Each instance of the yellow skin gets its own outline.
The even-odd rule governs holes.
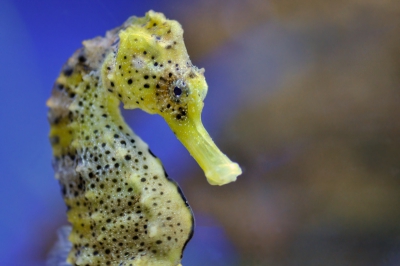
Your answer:
[[[190,240],[193,229],[193,217],[190,209],[178,186],[168,178],[160,162],[141,139],[135,135],[125,123],[118,108],[120,100],[127,109],[139,108],[151,114],[160,114],[203,169],[210,184],[221,185],[234,181],[241,171],[238,165],[230,161],[215,145],[201,123],[201,113],[207,89],[203,70],[192,66],[183,41],[183,30],[178,22],[166,19],[163,14],[150,11],[142,18],[132,17],[120,27],[110,31],[103,38],[99,37],[84,42],[84,47],[76,52],[67,62],[56,83],[48,103],[51,128],[50,137],[53,149],[55,174],[62,187],[63,195],[68,208],[68,218],[73,227],[69,239],[73,245],[68,258],[69,263],[77,265],[179,265],[185,244]]]

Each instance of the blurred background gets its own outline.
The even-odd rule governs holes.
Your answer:
[[[0,0],[0,166],[0,265],[15,266],[44,265],[47,253],[55,241],[57,228],[66,224],[65,209],[51,166],[51,149],[47,138],[48,130],[45,102],[62,65],[81,44],[82,40],[105,34],[106,30],[120,25],[131,15],[143,16],[149,9],[164,12],[168,18],[178,20],[183,26],[187,48],[194,64],[205,68],[209,89],[202,120],[219,147],[242,166],[244,172],[235,183],[220,187],[210,187],[200,169],[160,117],[148,115],[138,110],[123,113],[126,120],[162,160],[170,176],[179,182],[195,213],[197,226],[194,237],[187,247],[183,260],[183,266],[212,265],[400,265],[400,6],[397,0],[322,0],[223,0],[116,1]]]

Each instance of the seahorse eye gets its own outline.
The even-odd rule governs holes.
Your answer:
[[[182,89],[178,87],[175,87],[174,90],[174,94],[177,98],[178,97],[182,94]]]

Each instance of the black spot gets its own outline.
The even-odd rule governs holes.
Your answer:
[[[64,85],[62,84],[56,84],[58,83],[55,84],[59,90],[63,90],[64,89]]]
[[[129,85],[132,84],[133,80],[132,82],[132,79],[129,79],[127,82]]]
[[[141,182],[145,182],[146,180],[146,178],[141,178]]]
[[[144,84],[144,88],[150,88],[150,85],[148,84]]]
[[[86,57],[82,55],[81,54],[78,58],[78,60],[80,63],[84,63],[86,61]]]
[[[63,70],[64,75],[68,77],[72,75],[73,71],[73,69],[69,66],[65,66]]]

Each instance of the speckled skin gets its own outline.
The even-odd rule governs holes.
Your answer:
[[[125,108],[140,108],[149,113],[162,115],[171,128],[207,173],[214,178],[216,185],[234,181],[238,172],[236,164],[230,162],[215,146],[202,126],[200,118],[207,87],[203,74],[204,70],[192,66],[184,44],[182,27],[176,21],[168,20],[160,13],[149,11],[144,18],[131,17],[120,27],[108,32],[105,37],[99,37],[83,42],[83,46],[68,60],[54,86],[51,97],[47,103],[50,108],[48,117],[51,125],[50,139],[53,147],[55,176],[60,182],[69,220],[73,227],[69,239],[73,245],[67,260],[74,265],[179,265],[183,250],[192,235],[194,223],[191,210],[176,183],[169,179],[161,163],[148,147],[125,123],[119,111],[119,103],[122,102]],[[218,176],[211,170],[227,166],[233,174]],[[212,163],[204,156],[214,158]]]

